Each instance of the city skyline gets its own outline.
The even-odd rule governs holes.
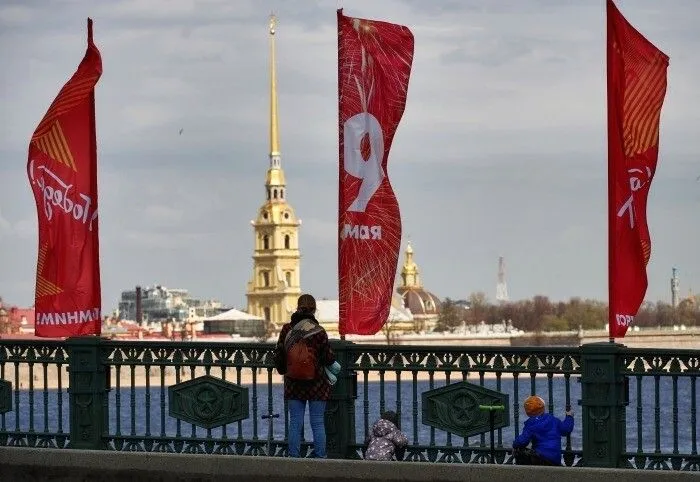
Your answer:
[[[279,1],[196,2],[175,0],[167,3],[120,1],[89,7],[89,2],[5,2],[0,8],[0,59],[6,68],[0,80],[3,127],[0,139],[0,294],[9,304],[32,305],[36,259],[36,211],[26,177],[26,150],[30,134],[55,95],[76,67],[85,49],[85,16],[95,19],[95,40],[103,55],[104,75],[96,88],[103,310],[112,310],[122,290],[153,280],[242,308],[252,265],[253,235],[250,223],[264,197],[265,172],[269,163],[267,21],[271,9],[278,17],[278,78],[281,149],[290,199],[300,220],[301,288],[322,298],[337,299],[337,85],[335,8],[343,6],[346,14],[406,24],[416,37],[416,53],[405,114],[393,144],[389,172],[402,211],[404,250],[409,234],[425,287],[441,297],[462,298],[481,290],[495,301],[498,256],[505,257],[509,298],[515,300],[543,294],[556,301],[574,296],[607,300],[607,259],[605,79],[605,1],[595,0],[570,3],[549,0],[487,4],[477,1],[429,3],[414,1],[283,2]],[[700,124],[694,80],[700,72],[699,41],[693,21],[700,13],[700,3],[618,0],[617,5],[630,22],[670,57],[668,92],[662,113],[659,163],[649,200],[648,217],[652,238],[647,299],[670,301],[671,268],[678,267],[681,297],[700,289],[697,210],[700,199],[700,140],[694,134]]]

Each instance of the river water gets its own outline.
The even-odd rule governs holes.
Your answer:
[[[407,381],[402,382],[400,397],[397,397],[396,382],[386,382],[382,391],[378,382],[363,383],[359,379],[356,405],[356,440],[361,443],[365,436],[365,424],[371,427],[382,409],[400,411],[402,428],[411,443],[426,444],[435,443],[441,445],[450,440],[453,445],[462,446],[462,439],[431,428],[422,423],[421,393],[432,388],[428,382],[418,381],[416,404],[413,399],[413,385]],[[149,388],[121,388],[120,393],[120,409],[117,417],[117,392],[113,389],[109,396],[109,412],[110,434],[134,435],[173,436],[178,432],[178,421],[168,415],[168,390],[157,385]],[[59,431],[59,420],[63,431],[68,431],[68,393],[62,392],[62,410],[59,409],[59,399],[57,390],[36,391],[32,397],[27,390],[12,392],[13,410],[0,418],[0,431],[29,430],[31,421],[35,431]],[[656,416],[659,418],[658,444],[662,452],[670,453],[674,450],[673,389],[670,377],[661,378],[657,407],[653,377],[645,377],[641,393],[642,447],[645,452],[653,452],[657,444]],[[273,420],[273,438],[279,440],[284,439],[284,405],[281,385],[268,385],[258,384],[257,394],[249,385],[250,416],[247,420],[226,425],[225,432],[228,438],[257,436],[267,440],[269,425],[261,416],[268,413],[271,405],[272,413],[282,414],[280,418]],[[693,395],[689,377],[679,377],[676,401],[678,407],[677,444],[680,453],[691,453],[693,441],[693,428],[691,424],[691,410],[698,394]],[[509,395],[510,425],[502,429],[501,438],[504,445],[509,446],[526,418],[522,409],[522,402],[530,393],[530,378],[520,377],[516,401],[513,379],[502,379],[500,391]],[[627,451],[636,451],[638,447],[638,415],[636,381],[630,379],[630,403],[627,410]],[[578,405],[581,387],[577,377],[571,377],[570,396],[575,419],[575,427],[571,437],[572,449],[581,449],[581,409]],[[565,378],[555,377],[552,383],[553,414],[563,419],[565,407]],[[208,431],[182,422],[179,429],[182,436],[208,437]],[[537,377],[536,392],[546,400],[548,408],[550,395],[546,378]],[[491,389],[497,388],[495,379],[485,379],[484,386]],[[222,427],[211,430],[212,438],[220,438],[223,434]],[[470,445],[479,444],[481,437],[477,435],[469,438]],[[516,424],[513,404],[517,401],[519,419]],[[306,423],[305,438],[311,440],[310,427]],[[444,381],[435,381],[433,389],[445,385]],[[33,397],[33,413],[30,413],[30,401]],[[695,439],[700,434],[695,426]],[[20,415],[17,425],[17,405]],[[367,399],[365,404],[365,386]]]

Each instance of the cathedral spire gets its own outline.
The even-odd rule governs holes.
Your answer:
[[[285,176],[281,166],[281,156],[279,138],[276,70],[275,47],[276,21],[275,14],[271,14],[269,21],[270,49],[270,149],[269,156],[270,162],[266,177],[266,193],[268,201],[277,202],[285,202]]]
[[[270,77],[270,116],[269,120],[270,150],[269,155],[270,161],[265,180],[266,198],[258,210],[257,216],[252,222],[254,234],[253,270],[246,292],[248,313],[259,316],[276,325],[278,329],[286,323],[294,311],[298,298],[301,294],[300,277],[299,229],[301,222],[296,216],[293,208],[287,201],[285,176],[281,164],[279,136],[275,50],[276,19],[273,13],[269,19]]]
[[[275,42],[276,24],[276,17],[271,13],[269,21],[270,47],[270,168],[280,168],[280,152],[278,114],[277,89],[276,72]]]
[[[413,249],[410,241],[408,241],[405,253],[405,259],[401,273],[402,283],[401,288],[421,288],[418,266],[413,259]]]

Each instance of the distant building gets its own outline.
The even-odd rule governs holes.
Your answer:
[[[13,327],[10,321],[8,311],[4,307],[2,303],[2,299],[0,297],[0,335],[7,334],[13,334]]]
[[[152,287],[138,288],[133,290],[123,291],[118,306],[119,318],[123,320],[134,320],[143,323],[150,323],[168,320],[180,322],[189,321],[198,322],[208,317],[214,316],[226,310],[221,303],[215,300],[202,300],[191,297],[187,289],[170,289],[161,285],[156,285]],[[141,316],[139,321],[138,305],[137,301],[139,290],[141,294]]]
[[[501,256],[498,261],[498,272],[497,276],[496,297],[496,301],[501,304],[509,302],[508,290],[505,276],[505,265],[504,258]]]
[[[301,257],[299,246],[299,232],[301,224],[288,200],[286,180],[281,163],[275,55],[275,19],[272,15],[269,27],[270,66],[269,163],[265,183],[265,199],[251,223],[254,232],[253,272],[246,291],[247,305],[244,320],[236,313],[208,318],[204,321],[204,330],[210,332],[228,332],[248,321],[261,319],[274,324],[276,330],[289,321],[296,308],[297,299],[302,292],[300,275]],[[423,288],[418,277],[418,269],[412,259],[412,247],[407,248],[407,262],[404,266],[401,285],[392,298],[392,304],[386,327],[397,334],[431,330],[440,313],[440,299]],[[331,336],[338,336],[339,300],[317,300],[317,318]]]
[[[468,300],[462,299],[458,299],[460,300],[453,300],[454,305],[460,308],[467,310],[471,309],[471,302]]]
[[[408,309],[404,307],[401,297],[396,294],[392,298],[392,303],[388,318],[387,323],[391,331],[397,334],[411,332],[414,330],[414,318],[412,314]],[[331,300],[327,299],[322,299],[316,301],[317,309],[315,316],[318,321],[325,329],[330,337],[337,337],[339,333],[338,329],[339,321],[339,300],[335,299]]]
[[[253,274],[247,286],[247,312],[271,322],[279,329],[290,317],[296,308],[297,299],[301,293],[300,278],[299,228],[301,224],[287,198],[286,180],[281,164],[277,102],[275,54],[275,17],[271,16],[269,29],[270,43],[270,140],[269,167],[267,171],[265,185],[265,200],[258,210],[255,220],[251,221],[254,233]]]
[[[35,312],[34,308],[20,308],[16,306],[7,306],[3,304],[2,298],[0,298],[0,335],[34,334],[34,330]]]
[[[403,306],[409,310],[413,314],[414,326],[411,331],[420,332],[432,331],[440,314],[441,302],[437,296],[423,288],[418,267],[414,260],[414,252],[409,240],[405,252],[405,260],[400,274],[401,280],[397,292],[401,297],[403,301]]]
[[[672,300],[671,304],[673,308],[677,308],[679,303],[679,299],[680,287],[679,280],[677,272],[677,268],[673,267],[672,269],[671,288],[671,298]]]
[[[260,337],[265,334],[266,323],[268,323],[264,318],[253,315],[235,309],[231,309],[217,315],[203,320],[203,333],[209,335],[217,334],[238,335],[242,337]]]

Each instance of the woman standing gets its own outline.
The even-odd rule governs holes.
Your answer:
[[[324,367],[335,363],[335,356],[329,343],[327,334],[315,318],[316,304],[314,297],[309,294],[303,294],[298,298],[297,309],[291,317],[291,321],[282,327],[276,349],[278,354],[284,354],[285,358],[284,390],[284,397],[288,404],[290,421],[289,428],[288,450],[290,457],[300,457],[301,438],[303,429],[303,422],[307,401],[309,406],[309,418],[313,436],[314,450],[313,458],[326,458],[326,438],[324,417],[327,402],[330,398],[331,386],[324,372]],[[292,378],[289,364],[300,362],[297,358],[307,355],[306,347],[314,366],[307,377]],[[300,351],[292,349],[299,343],[304,344],[303,355],[299,355]]]

